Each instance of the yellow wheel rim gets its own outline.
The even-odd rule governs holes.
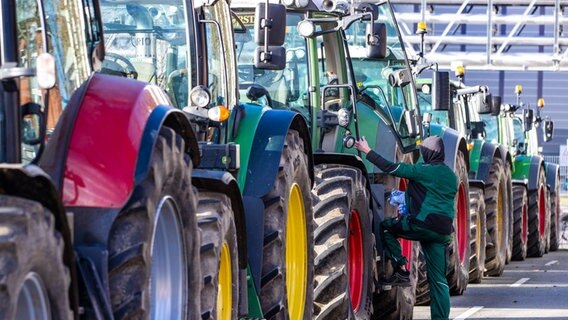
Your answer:
[[[306,223],[304,203],[300,188],[297,184],[293,184],[289,196],[286,230],[286,281],[289,318],[295,320],[302,319],[304,314],[304,309],[306,294],[307,262],[307,246]]]
[[[216,319],[229,320],[231,319],[232,303],[232,273],[231,258],[228,244],[224,242],[221,249],[219,271],[219,277],[217,299],[217,315]]]

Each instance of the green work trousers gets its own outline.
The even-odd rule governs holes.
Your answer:
[[[397,238],[419,241],[425,258],[431,302],[431,320],[444,320],[449,318],[450,308],[450,295],[446,275],[448,264],[448,259],[447,250],[451,240],[451,235],[444,235],[428,229],[417,223],[414,217],[406,215],[399,217],[386,219],[381,224],[383,229],[382,236],[383,243],[386,256],[391,259],[394,266],[401,266],[407,263],[407,259],[402,255],[400,243]]]

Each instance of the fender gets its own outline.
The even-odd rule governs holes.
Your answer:
[[[513,174],[513,179],[527,181],[527,187],[529,191],[538,189],[537,181],[539,170],[544,170],[544,160],[539,156],[520,155],[515,157],[515,171]]]
[[[503,161],[503,163],[508,165],[511,170],[512,173],[513,169],[513,162],[511,153],[504,145],[500,144],[498,145],[499,149],[499,152]]]
[[[438,136],[442,138],[444,145],[445,159],[445,163],[448,167],[452,168],[455,173],[456,167],[456,162],[458,151],[462,151],[467,168],[468,172],[470,169],[470,158],[469,153],[467,150],[467,144],[465,138],[457,131],[451,128],[447,127],[437,124],[430,124],[430,131],[431,135]]]
[[[241,166],[238,176],[238,180],[243,196],[247,230],[264,230],[264,202],[262,198],[272,189],[280,166],[280,158],[283,151],[286,134],[291,129],[298,130],[304,142],[304,151],[308,158],[308,173],[311,179],[310,188],[313,184],[314,177],[312,151],[308,128],[303,117],[296,113],[286,110],[274,110],[251,104],[244,105],[246,115],[241,120],[240,129],[235,138],[235,142],[241,146]],[[248,259],[254,283],[258,293],[260,288],[260,278],[262,262],[262,251],[264,239],[264,232],[247,232]],[[249,133],[254,131],[254,137]]]
[[[58,124],[54,136],[47,145],[45,157],[40,164],[49,172],[53,172],[56,184],[62,191],[64,206],[80,207],[121,208],[129,198],[135,184],[146,176],[152,151],[161,126],[166,125],[177,131],[186,140],[186,150],[198,150],[197,142],[188,121],[181,111],[166,106],[171,104],[165,93],[156,86],[137,81],[95,73],[82,88],[75,93]],[[190,152],[194,165],[198,164],[199,152]]]
[[[547,185],[549,185],[551,192],[555,192],[557,187],[560,168],[558,164],[551,163],[547,162],[545,162],[546,181]]]
[[[485,142],[482,142],[479,155],[478,166],[478,170],[476,175],[476,179],[486,181],[488,178],[490,173],[491,167],[494,157],[501,158],[500,152],[497,145]]]
[[[78,281],[75,264],[71,231],[67,217],[55,186],[48,175],[41,169],[35,165],[5,164],[0,165],[0,188],[1,194],[19,197],[39,202],[53,214],[55,219],[55,228],[62,236],[64,243],[63,259],[70,272],[71,282],[69,292],[70,304],[77,318],[79,314],[78,289]]]
[[[222,193],[228,196],[231,201],[232,208],[235,220],[239,258],[239,268],[244,270],[247,266],[246,256],[247,258],[246,236],[246,224],[243,200],[236,179],[230,174],[228,172],[213,170],[194,169],[192,175],[192,184],[197,188]]]

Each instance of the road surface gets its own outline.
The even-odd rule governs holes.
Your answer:
[[[450,319],[516,319],[520,320],[527,319],[536,320],[551,319],[555,320],[564,319],[568,320],[568,242],[563,238],[560,251],[545,254],[542,258],[529,258],[521,262],[512,262],[507,265],[502,276],[493,278],[484,278],[481,284],[469,284],[463,296],[451,297],[451,310]],[[414,319],[430,319],[430,312],[429,307],[415,307]],[[564,236],[568,239],[568,230],[564,230]]]

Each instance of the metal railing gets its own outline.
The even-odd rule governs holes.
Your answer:
[[[568,195],[568,156],[550,155],[545,155],[544,158],[546,162],[559,164],[560,166],[560,182],[561,180],[560,189],[560,193],[563,195]]]

